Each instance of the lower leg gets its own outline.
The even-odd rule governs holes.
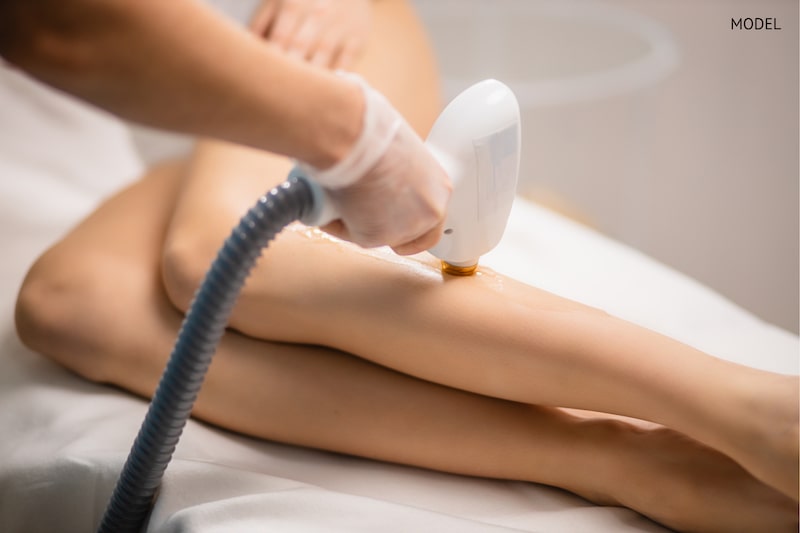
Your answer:
[[[757,482],[721,455],[688,442],[674,441],[617,421],[580,419],[555,409],[535,407],[477,395],[417,380],[334,350],[259,341],[233,333],[225,336],[196,405],[195,416],[229,429],[274,440],[462,474],[540,482],[561,487],[603,504],[624,504],[673,527],[728,531],[735,525],[758,523],[778,532],[795,517],[789,501]],[[113,383],[143,396],[152,394],[182,317],[167,300],[158,276],[159,249],[167,214],[157,208],[174,194],[173,177],[161,174],[146,180],[108,202],[40,261],[23,288],[19,306],[20,336],[30,345],[75,370],[95,369],[86,373],[94,379]],[[723,497],[687,499],[685,494],[716,471],[714,488]],[[146,209],[150,215],[131,233],[126,229],[129,218]],[[658,497],[643,497],[662,487],[672,488]],[[121,271],[126,275],[122,285],[112,276]],[[123,316],[127,319],[103,321],[102,316]],[[46,290],[53,278],[58,291]],[[92,354],[101,360],[84,360]]]
[[[289,342],[308,342],[334,347],[419,378],[494,397],[532,404],[566,406],[621,414],[654,421],[677,430],[734,457],[756,475],[797,498],[797,379],[758,371],[719,360],[670,339],[593,310],[484,270],[473,278],[443,279],[436,266],[423,258],[402,258],[380,251],[365,251],[305,229],[285,232],[272,247],[248,283],[231,320],[234,327],[251,336]],[[205,264],[207,260],[195,256],[192,263]]]
[[[381,250],[364,250],[329,238],[317,231],[298,226],[280,235],[251,276],[232,316],[231,326],[253,337],[288,342],[321,344],[355,354],[410,375],[460,389],[530,404],[566,406],[620,414],[651,420],[680,431],[735,458],[757,476],[797,499],[798,379],[772,374],[724,362],[677,342],[592,309],[484,270],[469,278],[443,278],[431,257],[403,258]],[[206,177],[189,185],[207,200],[180,203],[165,252],[167,289],[173,302],[184,310],[213,256],[236,219],[264,190],[262,175],[282,175],[284,171],[267,172],[287,162],[229,146],[226,158],[195,161]]]
[[[654,421],[677,430],[730,455],[762,479],[797,499],[798,379],[771,374],[722,361],[677,342],[592,309],[484,270],[469,278],[443,278],[431,257],[403,258],[381,250],[364,250],[326,237],[323,233],[297,226],[279,236],[252,275],[232,316],[232,326],[253,337],[288,342],[321,344],[355,354],[410,375],[460,389],[530,404],[567,406],[621,414]],[[196,158],[172,223],[164,255],[166,287],[173,303],[184,310],[221,242],[242,212],[264,191],[268,176],[279,182],[288,168],[288,162],[246,149],[216,146],[210,159]]]

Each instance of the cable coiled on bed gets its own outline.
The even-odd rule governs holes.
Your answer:
[[[242,219],[225,242],[199,288],[184,320],[171,355],[136,439],[118,480],[98,530],[103,533],[139,532],[146,521],[168,463],[171,459],[200,389],[217,346],[227,326],[228,318],[246,279],[263,250],[282,229],[292,222],[303,218],[314,206],[314,196],[311,184],[293,172],[285,182],[260,198]]]

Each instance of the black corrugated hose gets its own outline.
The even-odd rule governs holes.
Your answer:
[[[226,328],[229,316],[247,277],[265,247],[287,225],[302,218],[313,208],[314,198],[310,184],[293,172],[285,182],[260,198],[242,219],[223,245],[197,292],[183,323],[173,350],[142,425],[118,480],[98,530],[102,533],[139,532],[146,522],[164,473],[177,445],[218,344]]]

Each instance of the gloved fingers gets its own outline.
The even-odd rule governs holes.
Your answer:
[[[306,0],[310,5],[305,17],[288,48],[290,54],[296,57],[301,57],[315,65],[327,68],[350,68],[360,54],[365,44],[371,28],[371,3],[367,0],[317,0],[311,5],[312,0]]]
[[[353,67],[361,53],[365,42],[359,37],[354,37],[344,36],[332,31],[330,31],[319,37],[318,41],[307,51],[306,59],[312,64],[324,68],[328,68],[334,70],[349,70]]]
[[[399,255],[413,255],[432,248],[439,240],[443,234],[444,226],[444,220],[441,223],[421,236],[401,245],[392,247],[393,251]]]
[[[427,250],[433,247],[438,241],[442,234],[444,227],[443,223],[423,235],[406,243],[391,247],[393,251],[399,255],[413,255]],[[340,220],[335,220],[319,228],[330,235],[340,239],[358,244],[353,236],[348,230],[347,226]],[[377,246],[381,245],[373,245],[372,247]],[[363,245],[363,247],[371,247]]]
[[[293,0],[282,0],[281,5],[271,29],[267,35],[268,39],[284,51],[288,51],[296,33],[304,22],[306,18],[309,7],[308,2]]]
[[[250,30],[258,36],[265,37],[269,32],[270,27],[273,23],[278,10],[279,5],[282,0],[263,0],[258,7],[252,16],[248,26]]]
[[[341,44],[341,36],[329,34],[321,37],[310,52],[308,59],[310,63],[325,68],[333,68],[339,55]]]
[[[341,223],[323,228],[335,235],[364,247],[387,245],[408,254],[424,250],[434,245],[441,237],[441,231],[452,187],[450,179],[420,138],[387,100],[359,78],[347,75],[360,83],[365,95],[365,107],[362,133],[346,156],[330,168],[321,170],[306,166],[307,173],[327,190],[327,196],[341,216]]]
[[[418,138],[395,140],[395,153],[381,161],[360,180],[351,186],[328,191],[328,195],[342,217],[341,224],[331,228],[337,236],[368,248],[385,245],[395,248],[405,254],[413,254],[431,247],[441,238],[446,206],[450,192],[449,179]]]
[[[342,220],[337,219],[319,228],[323,231],[331,235],[340,239],[349,241],[353,242],[351,238],[350,234]]]
[[[353,67],[363,48],[365,42],[359,37],[351,37],[344,42],[337,57],[332,64],[334,69],[349,70]]]
[[[336,30],[331,28],[325,12],[322,7],[318,5],[309,6],[304,14],[304,18],[299,22],[294,33],[284,46],[288,54],[293,57],[304,60],[309,60],[322,41],[327,40],[327,35]]]
[[[251,20],[250,25],[251,30],[293,57],[324,68],[350,68],[361,52],[371,29],[371,0],[264,0],[259,6]]]
[[[399,255],[413,255],[427,250],[433,247],[439,240],[443,234],[444,224],[442,223],[434,228],[426,232],[421,236],[397,245],[391,246],[392,250]],[[357,244],[365,248],[371,248],[384,245],[383,240],[379,240],[370,236],[364,237],[360,237],[352,234],[345,223],[341,220],[335,220],[319,228],[323,231],[337,238]]]

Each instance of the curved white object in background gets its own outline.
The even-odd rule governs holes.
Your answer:
[[[654,20],[631,11],[592,1],[560,0],[505,0],[500,4],[483,0],[435,0],[415,3],[424,19],[432,22],[431,35],[443,62],[445,92],[449,97],[475,82],[474,65],[481,65],[480,77],[493,76],[504,80],[516,94],[521,106],[525,108],[558,105],[604,98],[635,91],[658,82],[670,74],[681,62],[678,48],[670,31]],[[469,40],[438,34],[447,24],[459,31],[474,25]],[[464,60],[464,64],[453,64],[458,55]]]

